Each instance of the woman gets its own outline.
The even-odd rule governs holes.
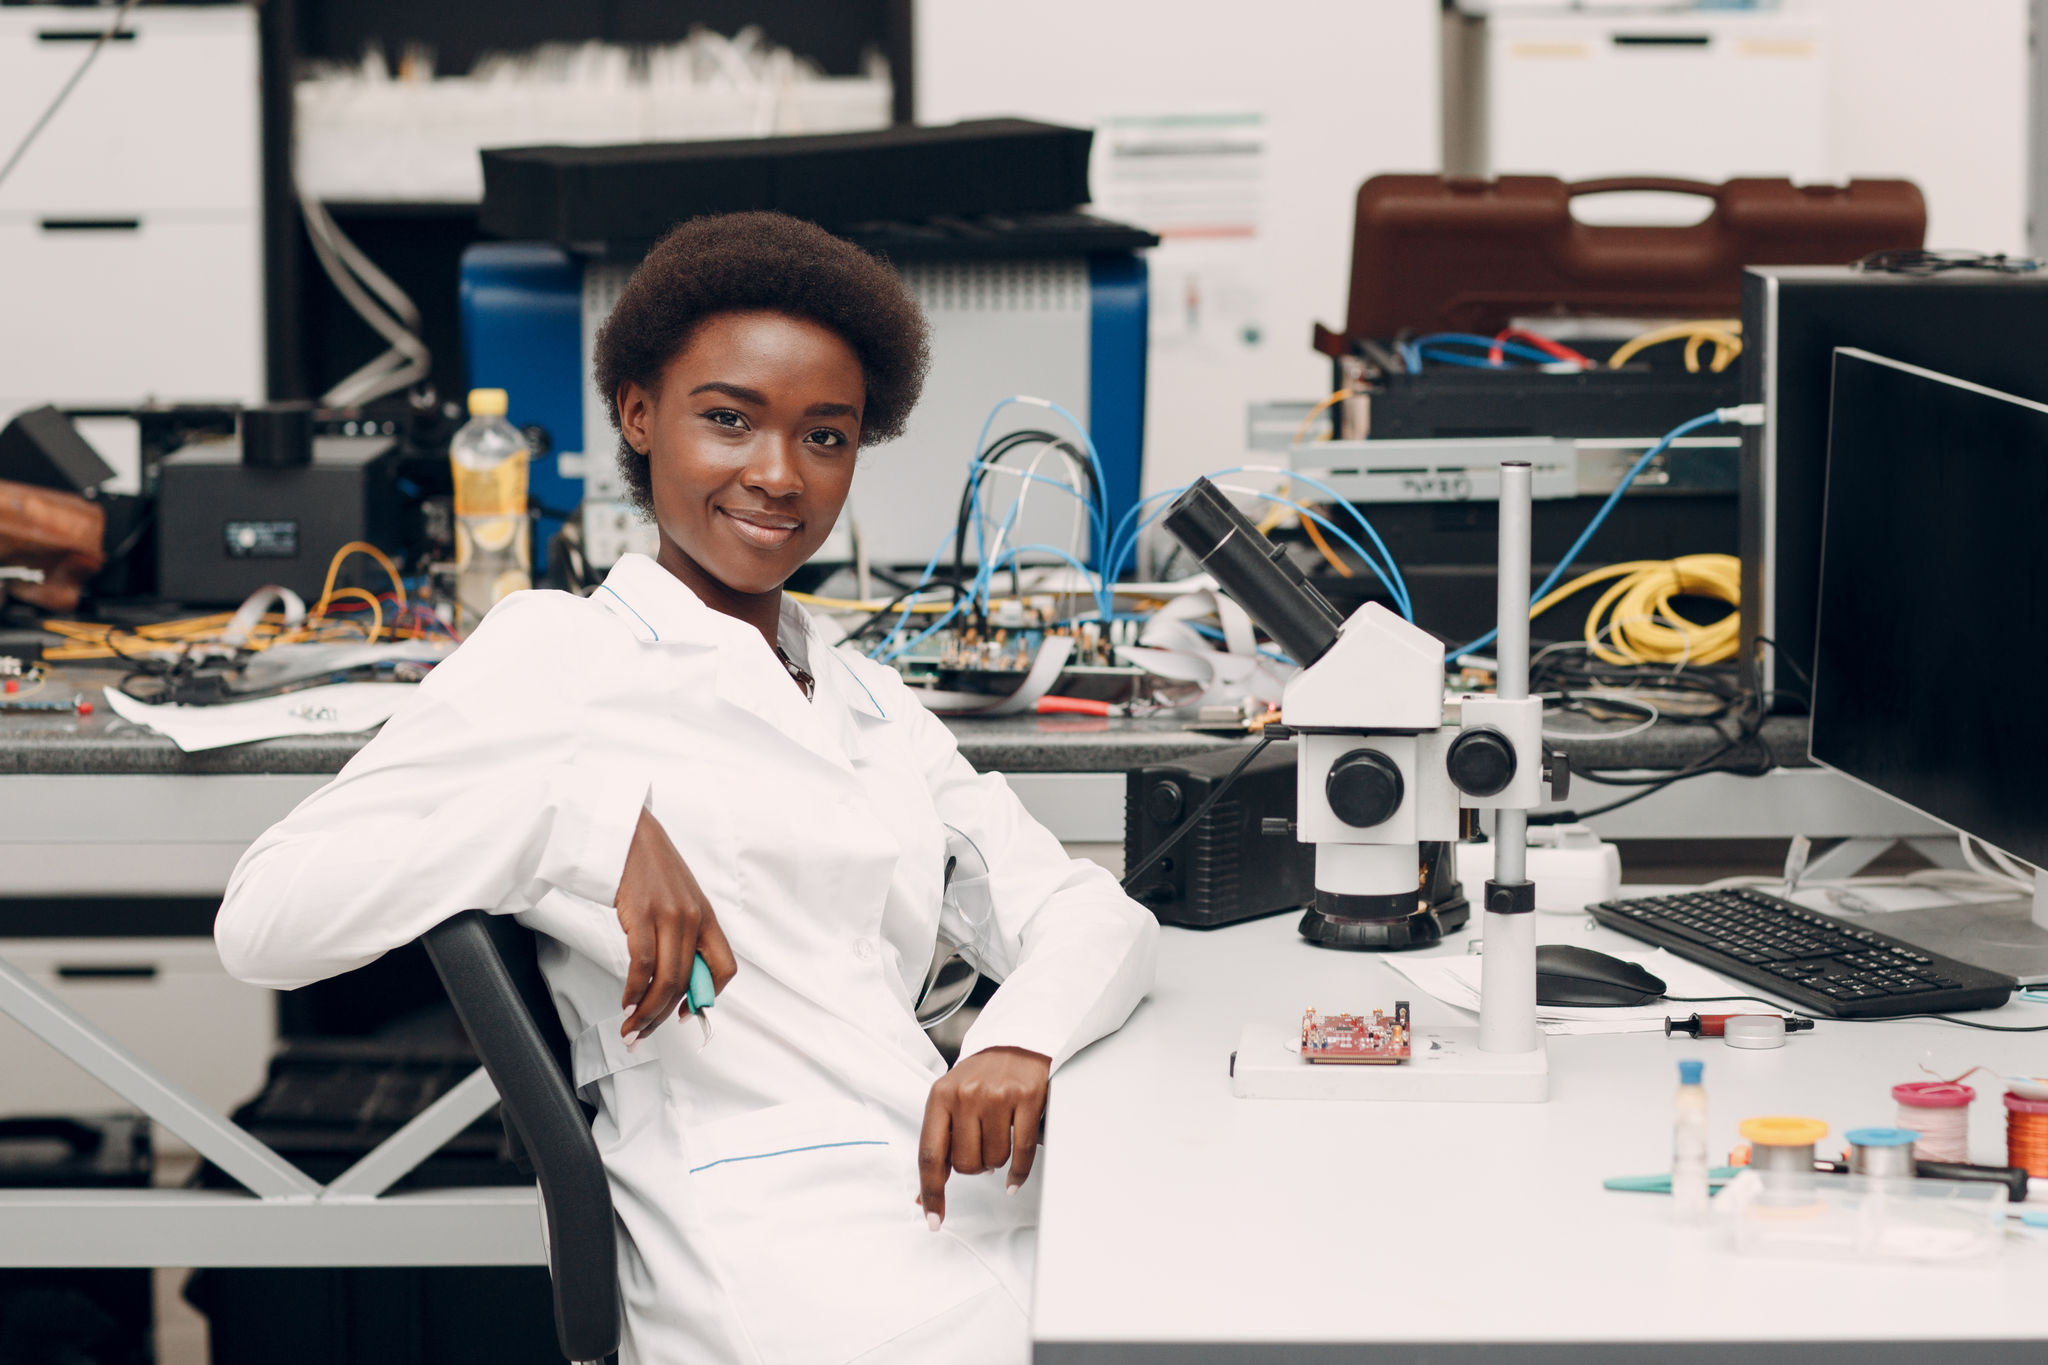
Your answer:
[[[914,301],[889,269],[819,229],[775,214],[696,219],[670,233],[635,273],[596,342],[596,379],[618,430],[627,484],[660,531],[657,557],[624,557],[594,596],[525,592],[504,600],[337,778],[254,844],[237,868],[216,929],[223,960],[239,978],[284,989],[355,968],[470,906],[513,915],[535,930],[619,1210],[626,1362],[992,1362],[1025,1360],[1036,1190],[1028,1183],[1051,1070],[1126,1019],[1149,985],[1157,926],[1099,867],[1068,859],[996,776],[977,776],[894,671],[832,648],[780,586],[823,542],[842,508],[861,445],[899,434],[923,381],[925,327]],[[942,932],[1001,982],[949,1073],[911,1011]],[[670,1026],[700,952],[719,990],[713,1037]],[[950,851],[987,879],[947,887]]]

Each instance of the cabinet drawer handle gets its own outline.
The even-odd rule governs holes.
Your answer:
[[[40,227],[45,232],[140,232],[142,225],[141,218],[45,218],[40,220]]]
[[[1712,34],[1662,33],[1614,33],[1611,37],[1612,44],[1617,47],[1630,48],[1703,48],[1712,47]]]
[[[138,31],[131,29],[122,29],[109,35],[104,29],[42,29],[37,32],[37,40],[41,42],[59,43],[72,42],[98,42],[103,36],[118,42],[131,42],[136,40]]]
[[[151,981],[158,976],[158,968],[153,964],[95,964],[91,965],[59,965],[55,971],[59,979],[67,981],[118,980]]]

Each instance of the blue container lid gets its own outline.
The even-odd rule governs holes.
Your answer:
[[[1699,1060],[1688,1059],[1679,1061],[1679,1071],[1681,1084],[1700,1084],[1703,1070],[1703,1063]]]
[[[1908,1145],[1918,1140],[1922,1136],[1918,1131],[1902,1128],[1872,1127],[1852,1130],[1845,1134],[1846,1140],[1852,1145],[1866,1147],[1894,1147]]]

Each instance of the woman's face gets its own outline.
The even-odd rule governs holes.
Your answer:
[[[821,546],[842,510],[854,469],[865,390],[864,372],[853,350],[835,333],[813,322],[770,311],[717,314],[703,322],[664,369],[657,392],[628,381],[620,393],[621,430],[632,446],[649,454],[653,510],[661,541],[659,561],[701,594],[725,590],[745,598],[774,592]]]

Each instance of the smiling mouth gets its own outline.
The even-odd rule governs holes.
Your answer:
[[[780,548],[791,540],[801,525],[800,520],[783,515],[720,507],[716,510],[729,521],[736,532],[746,542],[762,549]]]

